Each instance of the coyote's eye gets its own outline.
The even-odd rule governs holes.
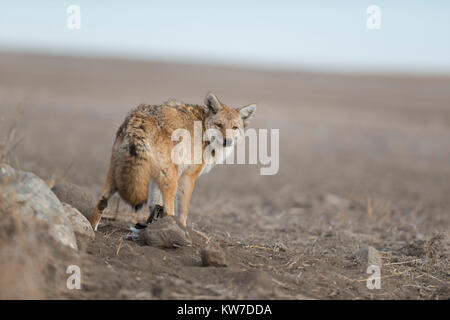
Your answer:
[[[215,123],[215,126],[219,127],[217,128],[221,128],[224,126],[220,123]]]
[[[239,128],[237,126],[233,126],[232,128],[233,130],[237,130]]]

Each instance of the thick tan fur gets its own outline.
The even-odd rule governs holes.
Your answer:
[[[221,103],[213,93],[208,93],[205,99],[205,105],[192,105],[172,100],[160,105],[141,105],[131,110],[118,130],[112,150],[112,155],[103,193],[90,220],[92,227],[96,229],[103,211],[106,207],[109,199],[115,192],[119,193],[121,198],[137,210],[150,200],[148,198],[150,181],[153,179],[160,191],[166,215],[174,215],[174,201],[178,191],[178,200],[181,222],[186,225],[187,214],[190,200],[196,179],[201,173],[205,165],[204,161],[199,164],[176,165],[172,160],[172,151],[177,142],[172,141],[171,137],[174,130],[181,128],[188,130],[193,138],[195,121],[201,121],[203,131],[209,128],[217,128],[226,137],[226,129],[239,128],[237,136],[231,137],[234,139],[241,135],[248,119],[252,116],[256,107],[252,105],[238,109],[231,108]],[[207,142],[203,142],[202,149],[206,146]]]

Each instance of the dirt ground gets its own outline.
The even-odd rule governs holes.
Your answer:
[[[21,169],[32,171],[44,179],[61,178],[86,188],[97,198],[102,190],[115,132],[128,110],[142,102],[156,104],[173,97],[191,103],[201,103],[207,91],[212,90],[227,104],[234,106],[257,102],[258,109],[250,127],[280,129],[280,167],[277,175],[260,176],[260,165],[227,165],[215,167],[209,174],[200,178],[193,195],[187,227],[193,239],[192,246],[173,249],[163,249],[122,239],[137,219],[144,219],[147,213],[144,209],[136,214],[115,196],[111,201],[109,219],[103,219],[94,241],[80,241],[80,253],[57,260],[49,260],[45,277],[54,280],[45,282],[41,298],[122,299],[225,299],[229,298],[310,299],[450,299],[449,237],[450,217],[450,77],[313,73],[264,71],[137,61],[0,53],[0,137],[3,137],[19,103],[23,110],[13,164]],[[369,290],[366,285],[367,264],[354,258],[354,253],[365,245],[373,246],[382,256],[381,289]],[[199,252],[209,243],[222,248],[229,267],[202,267]],[[82,274],[82,289],[72,291],[65,289],[65,267],[68,263],[80,265]]]

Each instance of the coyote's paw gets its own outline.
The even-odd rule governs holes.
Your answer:
[[[160,218],[162,218],[167,215],[164,211],[164,210],[163,206],[157,205],[153,208],[153,209],[145,223],[138,222],[133,228],[131,225],[130,229],[131,233],[126,235],[125,238],[126,240],[137,241],[140,236],[142,231],[146,228],[153,222],[155,222]]]
[[[130,229],[131,233],[130,233],[124,236],[125,240],[136,241],[138,240],[140,236],[143,229],[144,228],[138,228],[131,226]]]

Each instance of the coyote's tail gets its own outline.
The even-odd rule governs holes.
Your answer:
[[[130,204],[136,211],[142,207],[147,202],[148,196],[148,190],[151,171],[149,155],[149,146],[147,136],[141,118],[134,117],[129,120],[127,125],[124,129],[124,133],[123,138],[120,144],[117,148],[116,156],[114,158],[115,165],[114,176],[116,188],[123,200]]]

